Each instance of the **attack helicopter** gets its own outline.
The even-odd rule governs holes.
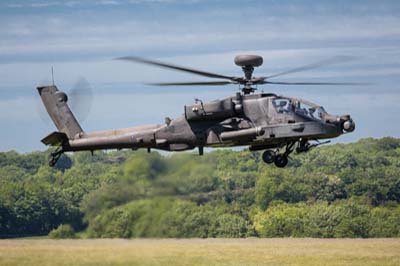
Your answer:
[[[54,166],[64,152],[89,151],[108,149],[135,149],[146,148],[149,152],[153,149],[168,151],[184,151],[198,148],[199,155],[203,155],[205,147],[221,147],[248,146],[251,151],[257,151],[264,150],[262,157],[263,161],[268,164],[274,163],[277,167],[285,167],[288,163],[289,156],[292,152],[301,153],[306,152],[315,147],[330,141],[322,141],[355,131],[355,123],[350,115],[331,115],[321,106],[302,99],[270,93],[255,93],[257,85],[267,84],[284,85],[358,85],[362,83],[306,82],[291,82],[273,81],[272,78],[319,67],[327,64],[334,63],[335,60],[327,60],[263,77],[254,77],[253,72],[256,67],[260,67],[263,63],[263,58],[258,55],[239,55],[234,58],[234,63],[242,69],[244,76],[240,77],[223,75],[148,59],[129,56],[116,59],[160,67],[198,75],[218,80],[214,81],[154,83],[150,85],[165,86],[214,86],[234,84],[239,85],[240,91],[233,95],[220,100],[206,102],[196,99],[194,104],[187,105],[183,107],[184,114],[180,117],[173,119],[166,117],[164,124],[146,125],[127,128],[93,132],[84,132],[68,105],[68,95],[53,85],[36,87],[45,107],[57,130],[41,140],[43,144],[58,147],[50,156],[49,166]]]

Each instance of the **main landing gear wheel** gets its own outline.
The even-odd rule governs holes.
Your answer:
[[[284,155],[278,154],[277,156],[276,154],[275,160],[274,162],[276,166],[280,168],[284,168],[288,163],[288,157]]]
[[[286,144],[285,152],[280,154],[279,151],[279,147],[275,150],[267,150],[262,154],[262,158],[265,163],[270,164],[274,163],[276,167],[283,168],[288,164],[288,160],[289,155],[293,152],[294,148],[294,146],[296,143],[295,141],[291,141]]]
[[[276,157],[274,152],[270,150],[266,150],[262,155],[262,158],[265,163],[270,164],[274,162],[275,161],[275,157]]]

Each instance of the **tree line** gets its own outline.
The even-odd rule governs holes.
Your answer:
[[[260,237],[400,237],[400,139],[387,137],[379,139],[368,138],[349,144],[336,144],[314,149],[308,153],[293,156],[287,168],[279,169],[263,163],[260,152],[221,150],[211,151],[200,157],[193,153],[175,153],[163,155],[138,151],[96,152],[94,156],[86,152],[63,156],[55,168],[47,167],[47,158],[50,151],[21,154],[13,151],[0,153],[0,237],[47,234],[53,230],[51,237],[62,236],[63,229],[71,237],[71,230],[88,237]]]

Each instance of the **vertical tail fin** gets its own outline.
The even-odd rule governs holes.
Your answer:
[[[73,139],[79,133],[84,132],[67,104],[68,99],[67,95],[63,92],[58,90],[56,86],[52,85],[53,86],[46,86],[36,87],[49,115],[57,128],[59,132],[65,133],[69,139]]]

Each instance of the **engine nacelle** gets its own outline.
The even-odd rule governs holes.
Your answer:
[[[241,104],[236,104],[230,99],[225,99],[225,100],[209,102],[204,104],[200,103],[192,105],[185,106],[185,116],[188,121],[213,120],[216,120],[229,118],[234,116],[242,111],[242,107]]]

